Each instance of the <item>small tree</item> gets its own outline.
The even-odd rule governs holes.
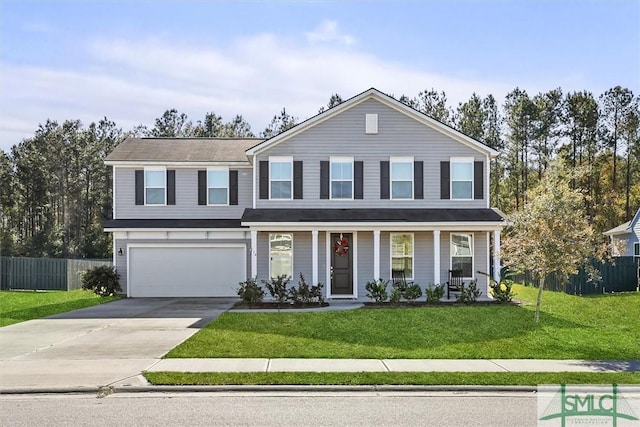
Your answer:
[[[539,282],[535,314],[535,322],[539,321],[542,296],[546,276],[553,271],[566,280],[570,275],[574,274],[592,258],[602,258],[601,254],[597,251],[597,241],[596,236],[582,209],[583,195],[577,190],[571,190],[567,179],[561,176],[559,172],[562,168],[556,164],[545,176],[536,187],[528,192],[528,199],[522,210],[510,216],[511,225],[507,230],[506,235],[502,242],[503,259],[505,265],[522,271],[529,270]]]

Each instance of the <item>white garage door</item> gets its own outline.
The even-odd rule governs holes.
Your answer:
[[[245,245],[188,246],[170,245],[159,247],[137,246],[130,245],[128,250],[129,266],[128,286],[130,297],[220,297],[237,296],[236,291],[239,282],[246,280],[246,250]]]

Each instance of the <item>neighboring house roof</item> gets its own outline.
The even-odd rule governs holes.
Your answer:
[[[133,163],[160,163],[175,162],[198,163],[216,162],[221,163],[249,163],[245,151],[263,139],[253,138],[127,138],[114,149],[107,157],[105,163],[110,164]]]
[[[470,137],[451,127],[436,120],[431,117],[404,104],[392,97],[381,92],[374,88],[372,88],[347,100],[336,106],[308,119],[294,127],[271,138],[261,142],[247,150],[247,155],[253,155],[275,145],[316,125],[356,105],[369,99],[374,99],[417,120],[422,123],[468,146],[493,157],[499,154],[496,150]]]
[[[110,230],[117,229],[143,229],[190,228],[241,228],[241,219],[120,219],[104,221],[103,227]]]
[[[612,236],[614,235],[627,234],[631,232],[630,227],[631,229],[631,221],[629,221],[609,230],[603,233],[605,235]]]
[[[272,209],[267,208],[263,209],[245,209],[242,219],[242,223],[277,222],[388,222],[432,223],[455,222],[500,222],[505,219],[496,211],[492,209],[419,209],[399,208],[377,209]]]

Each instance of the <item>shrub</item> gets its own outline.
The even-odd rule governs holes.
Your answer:
[[[422,295],[422,291],[419,285],[414,283],[410,283],[412,284],[407,285],[404,291],[402,296],[407,300],[409,301],[413,301],[421,297]]]
[[[287,291],[287,286],[291,279],[286,275],[281,275],[273,278],[269,281],[262,280],[269,292],[272,298],[277,302],[281,304],[287,302],[289,295]]]
[[[370,281],[366,284],[365,288],[368,292],[366,296],[372,299],[377,303],[385,302],[388,298],[387,288],[388,282],[382,279]]]
[[[466,286],[463,283],[460,294],[456,298],[456,302],[468,303],[475,302],[482,292],[477,288],[477,280],[475,279],[470,282],[470,284]]]
[[[252,278],[245,281],[239,283],[240,287],[237,289],[237,293],[243,301],[250,306],[254,305],[259,304],[263,301],[264,293],[263,289],[259,286],[255,278]]]
[[[114,267],[105,265],[95,267],[84,272],[82,276],[82,289],[89,290],[100,296],[113,296],[117,292],[121,292],[122,290],[119,283],[119,276]]]
[[[322,304],[325,302],[324,297],[322,290],[323,289],[323,285],[322,283],[318,283],[318,284],[310,287],[310,291],[309,291],[311,299],[312,302],[316,302],[320,304]]]
[[[439,284],[435,285],[431,284],[425,288],[426,298],[427,303],[438,303],[444,295],[445,291],[445,284]]]
[[[491,282],[490,289],[491,293],[496,300],[501,303],[511,302],[515,295],[512,291],[513,281],[509,280],[502,280],[499,284],[492,280]]]
[[[394,304],[399,302],[403,295],[403,292],[400,287],[399,287],[394,284],[392,287],[391,292],[389,298],[390,303]]]
[[[315,298],[318,293],[316,290],[317,286],[309,286],[306,282],[302,273],[300,273],[300,279],[297,287],[292,287],[289,291],[289,297],[294,304],[301,305],[309,304],[313,303]]]

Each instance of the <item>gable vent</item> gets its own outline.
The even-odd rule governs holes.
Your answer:
[[[366,124],[365,127],[365,133],[368,134],[378,134],[378,114],[366,114],[365,117]]]

